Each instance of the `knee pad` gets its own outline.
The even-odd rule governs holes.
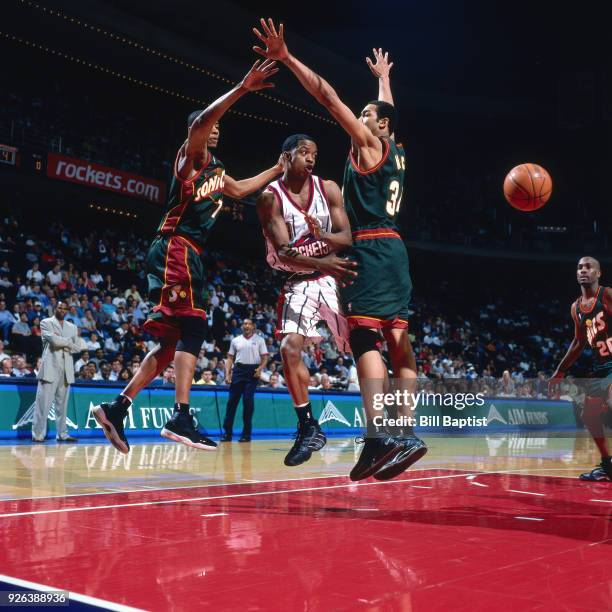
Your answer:
[[[378,332],[374,330],[365,328],[355,328],[350,331],[349,338],[349,343],[356,363],[362,355],[370,351],[380,351],[381,338]]]
[[[189,353],[197,357],[199,353],[206,336],[206,319],[198,317],[182,317],[179,321],[180,337],[176,346],[176,350]]]

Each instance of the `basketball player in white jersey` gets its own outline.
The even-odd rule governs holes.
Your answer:
[[[297,466],[309,460],[313,451],[320,450],[326,444],[326,438],[313,415],[308,393],[309,373],[301,357],[304,343],[321,340],[316,325],[322,320],[326,322],[333,334],[340,351],[349,352],[348,326],[342,314],[337,293],[337,283],[350,283],[355,274],[353,261],[334,255],[352,245],[350,226],[344,207],[341,191],[335,182],[321,179],[312,174],[317,156],[317,147],[312,138],[303,134],[296,134],[286,139],[282,149],[286,164],[283,177],[269,184],[258,200],[257,210],[266,240],[267,260],[271,267],[287,272],[287,280],[280,293],[277,311],[277,336],[282,337],[281,348],[284,376],[298,416],[298,428],[295,443],[285,458],[285,466]]]

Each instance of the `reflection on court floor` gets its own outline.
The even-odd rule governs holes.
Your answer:
[[[127,457],[103,443],[33,446],[25,444],[1,447],[0,525],[6,542],[0,555],[1,580],[23,580],[87,595],[103,606],[117,604],[151,610],[215,607],[225,610],[263,609],[352,610],[511,609],[609,609],[612,605],[609,587],[609,547],[611,543],[612,485],[580,482],[574,478],[598,461],[591,442],[582,435],[538,434],[498,434],[494,436],[429,437],[430,453],[412,469],[394,481],[351,483],[346,476],[360,451],[354,439],[331,439],[325,449],[297,470],[281,465],[290,440],[259,440],[249,444],[223,444],[215,454],[157,441],[136,443]]]

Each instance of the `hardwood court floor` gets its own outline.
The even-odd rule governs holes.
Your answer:
[[[10,585],[20,580],[70,590],[76,599],[112,609],[181,610],[205,609],[240,610],[603,610],[612,608],[612,483],[582,483],[574,478],[597,463],[593,445],[584,435],[502,434],[492,437],[429,437],[430,452],[412,469],[394,481],[351,483],[346,477],[359,450],[352,439],[331,439],[326,448],[298,469],[281,465],[289,440],[260,440],[247,444],[223,444],[217,452],[200,451],[169,443],[132,441],[132,451],[126,458],[103,442],[83,442],[74,446],[14,444],[0,447],[0,525],[4,545],[0,553],[0,580]]]

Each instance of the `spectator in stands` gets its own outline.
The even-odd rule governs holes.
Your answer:
[[[0,377],[4,378],[13,377],[13,371],[12,360],[8,357],[3,359],[0,363],[1,366],[0,371]]]
[[[14,326],[15,320],[13,316],[6,308],[6,301],[1,299],[0,304],[0,333],[2,334],[2,338],[4,342],[8,342],[10,337],[11,330]]]
[[[14,364],[12,375],[19,378],[31,376],[32,372],[28,367],[24,356],[18,355],[15,360],[15,366]]]
[[[56,263],[51,270],[47,273],[46,277],[47,281],[50,286],[54,286],[59,285],[62,279],[62,275],[60,269],[60,265]]]
[[[98,339],[98,334],[94,332],[92,332],[89,339],[86,343],[87,348],[90,353],[99,350],[101,347],[100,343]],[[87,312],[91,313],[91,311]]]
[[[216,384],[213,380],[213,376],[211,370],[207,369],[205,369],[202,373],[200,380],[199,380],[194,384],[203,385],[216,385]]]
[[[4,352],[5,344],[3,341],[0,341],[0,361],[1,363],[4,359],[9,358],[10,360],[10,356],[6,353]]]
[[[44,277],[42,273],[39,269],[39,263],[33,263],[32,267],[27,271],[26,276],[27,281],[34,281],[34,283],[41,283]]]
[[[132,284],[131,287],[124,292],[124,297],[126,300],[131,297],[138,303],[142,302],[142,298],[138,290],[138,288],[136,284]]]
[[[502,375],[500,381],[500,390],[499,395],[503,397],[511,397],[515,395],[515,383],[511,378],[509,370],[505,370]]]
[[[330,377],[326,374],[322,374],[319,389],[327,391],[333,389]]]
[[[285,388],[283,384],[281,384],[279,374],[277,373],[273,373],[270,377],[268,384],[266,385],[268,388],[277,389],[281,389]]]
[[[175,385],[175,374],[174,365],[170,363],[165,369],[162,376],[162,384],[167,385]]]
[[[24,312],[20,314],[20,320],[12,326],[11,335],[11,347],[16,351],[26,353],[29,348],[29,344],[28,340],[32,333],[28,321],[27,314]]]

